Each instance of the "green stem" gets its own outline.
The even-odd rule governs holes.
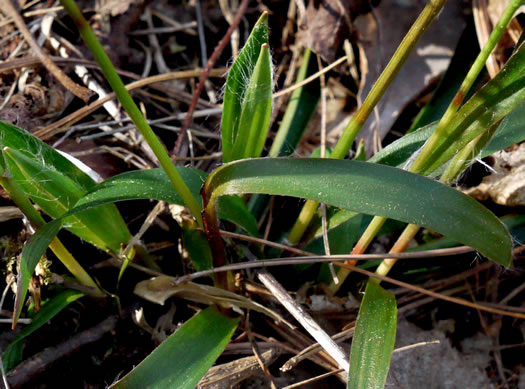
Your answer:
[[[4,177],[0,177],[0,184],[10,196],[14,203],[23,213],[27,218],[33,227],[38,230],[44,226],[46,222],[31,203],[23,191],[14,180]],[[104,295],[95,282],[57,238],[55,237],[48,247],[54,252],[57,257],[64,265],[77,279],[82,284],[94,289],[94,295],[99,296]]]
[[[479,74],[484,67],[489,56],[501,38],[516,11],[525,1],[523,0],[511,0],[508,5],[497,24],[490,35],[488,40],[469,71],[458,91],[439,122],[437,127],[426,143],[421,152],[410,167],[409,171],[417,173],[424,171],[428,164],[435,147],[440,140],[448,135],[448,128],[455,114],[459,109]]]
[[[430,0],[410,29],[397,49],[386,67],[375,83],[367,97],[357,112],[352,118],[344,130],[330,157],[334,159],[342,159],[346,157],[354,141],[364,124],[383,95],[403,65],[417,43],[425,31],[434,19],[440,12],[445,4],[446,0]],[[290,233],[288,240],[291,244],[295,244],[299,242],[312,219],[319,204],[319,203],[308,199]]]
[[[201,214],[202,208],[196,199],[192,194],[180,176],[163,145],[154,133],[130,95],[116,71],[111,61],[78,7],[74,0],[60,0],[63,7],[75,23],[85,43],[91,52],[121,104],[158,159],[161,166],[165,171],[177,192],[183,200],[185,205],[193,215],[201,228],[203,226]]]

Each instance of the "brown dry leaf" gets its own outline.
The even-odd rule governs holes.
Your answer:
[[[490,198],[498,204],[506,206],[520,206],[525,205],[525,143],[523,143],[515,149],[509,151],[503,150],[498,152],[493,155],[495,161],[493,167],[494,173],[488,176],[484,177],[481,184],[475,187],[467,189],[465,193],[479,200],[485,200]]]
[[[307,8],[305,20],[300,20],[302,23],[301,30],[298,34],[298,39],[304,47],[308,47],[321,56],[328,62],[332,62],[336,59],[337,52],[342,45],[344,39],[347,39],[351,30],[351,22],[364,7],[368,2],[360,0],[323,0],[321,1],[310,1]]]
[[[490,20],[493,26],[496,25],[499,19],[508,5],[510,0],[488,0],[488,4],[487,9]],[[516,13],[516,15],[521,13],[525,13],[525,6],[521,6]]]
[[[134,293],[147,300],[158,304],[163,305],[167,299],[175,295],[181,298],[196,302],[207,304],[216,304],[226,308],[232,309],[242,314],[240,308],[249,309],[265,314],[274,320],[280,321],[287,323],[280,315],[265,307],[243,296],[215,287],[189,282],[177,284],[176,278],[165,276],[160,276],[139,282],[135,288]]]
[[[103,16],[110,15],[114,17],[122,14],[128,11],[129,7],[133,4],[139,4],[143,2],[143,0],[104,0],[101,2],[101,6],[97,11]]]
[[[425,33],[417,46],[377,106],[377,116],[372,114],[361,132],[360,137],[364,138],[368,155],[372,155],[374,134],[376,129],[380,139],[384,138],[406,104],[413,100],[429,83],[433,79],[446,70],[456,44],[464,28],[462,1],[453,1],[446,4],[438,20],[433,23]],[[374,9],[375,18],[370,14],[358,17],[355,22],[368,62],[368,72],[362,96],[366,96],[403,38],[423,8],[426,2],[422,1],[392,0],[383,0],[378,7]]]
[[[250,356],[227,363],[212,367],[201,380],[197,386],[200,389],[227,389],[235,387],[239,383],[245,380],[255,374],[261,372],[261,368],[255,356]],[[280,354],[279,349],[271,349],[261,354],[261,358],[265,366],[271,365],[277,358]]]

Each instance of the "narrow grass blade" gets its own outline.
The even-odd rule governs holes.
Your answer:
[[[239,125],[239,120],[242,110],[242,106],[254,68],[260,53],[261,46],[268,43],[268,14],[264,13],[254,27],[245,45],[229,71],[225,87],[224,98],[224,105],[221,124],[221,132],[223,155],[223,161],[227,162],[232,160],[232,154],[234,142],[238,135]]]
[[[118,389],[129,388],[162,388],[193,389],[226,347],[238,324],[239,319],[228,318],[219,312],[216,307],[212,306],[199,313],[189,320],[178,330],[159,346],[143,361],[122,379],[110,387]]]
[[[212,204],[219,196],[249,193],[258,193],[305,198],[367,214],[383,216],[428,228],[474,248],[495,262],[508,267],[511,263],[512,240],[504,225],[487,209],[471,198],[451,188],[427,178],[391,167],[358,161],[298,159],[273,159],[269,158],[239,161],[224,165],[211,174],[206,182],[202,192]]]
[[[498,151],[519,143],[525,140],[525,128],[522,123],[525,123],[525,102],[522,102],[504,119],[487,145],[482,149],[480,157],[482,158],[492,154]]]
[[[60,312],[71,303],[84,296],[84,294],[80,292],[72,290],[65,290],[44,303],[40,311],[32,320],[31,324],[23,328],[18,335],[7,347],[2,354],[2,360],[4,364],[4,368],[8,371],[14,367],[19,363],[22,357],[22,348],[24,339],[44,325],[57,314]]]
[[[260,54],[252,74],[242,102],[237,134],[234,138],[231,158],[234,160],[253,157],[259,157],[262,153],[268,132],[272,106],[272,72],[270,54],[268,44],[263,44],[260,50]]]
[[[368,281],[357,319],[350,355],[350,367],[348,384],[347,389],[382,389],[385,384],[395,343],[397,319],[397,309],[395,297],[391,292],[385,290],[378,284],[372,281]]]
[[[282,120],[269,152],[269,157],[277,157],[291,155],[295,150],[311,118],[314,113],[320,97],[320,84],[318,79],[297,89],[292,93]],[[302,63],[297,75],[296,83],[300,83],[305,79],[319,70],[317,62],[310,49],[306,48],[302,57]]]
[[[403,168],[411,157],[423,146],[426,141],[432,134],[437,126],[437,121],[410,133],[393,142],[377,153],[373,157],[368,160],[370,162]]]
[[[220,198],[217,208],[218,217],[223,220],[228,221],[237,225],[244,229],[246,232],[255,237],[259,237],[260,236],[256,219],[248,209],[242,199],[236,196],[226,196]]]
[[[213,262],[212,254],[206,237],[203,232],[195,229],[190,229],[182,228],[182,237],[184,249],[187,250],[192,263],[196,271],[206,270],[212,268]]]

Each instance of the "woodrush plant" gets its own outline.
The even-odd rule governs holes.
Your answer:
[[[525,75],[520,70],[525,62],[525,46],[519,45],[499,76],[489,82],[458,110],[460,104],[511,17],[523,1],[512,1],[456,98],[440,123],[423,128],[400,139],[367,162],[344,160],[362,126],[426,28],[440,11],[446,1],[431,1],[411,29],[360,109],[353,117],[329,159],[261,158],[267,136],[271,103],[272,73],[268,42],[267,14],[263,14],[230,72],[226,83],[222,124],[223,165],[209,175],[196,169],[175,167],[129,95],[81,12],[71,0],[60,0],[65,9],[75,22],[86,44],[93,54],[122,104],[157,156],[162,169],[124,173],[89,188],[89,192],[62,207],[62,213],[41,228],[24,248],[19,279],[28,280],[42,254],[68,219],[117,201],[136,199],[156,199],[184,205],[191,211],[197,225],[202,227],[209,246],[209,262],[192,257],[197,269],[222,266],[229,260],[219,228],[218,218],[233,222],[252,235],[258,235],[257,222],[239,196],[250,194],[289,196],[308,200],[289,236],[291,243],[299,242],[316,214],[319,202],[350,211],[341,211],[340,223],[358,213],[378,216],[358,244],[358,250],[364,250],[387,217],[411,224],[399,239],[404,243],[420,227],[427,228],[473,248],[491,260],[507,267],[511,265],[512,239],[507,229],[495,215],[476,201],[440,182],[424,176],[450,162],[441,181],[448,182],[466,166],[464,159],[471,160],[492,139],[507,139],[500,146],[519,140],[523,133],[507,138],[509,126],[503,126],[525,97]],[[238,323],[238,319],[229,317],[229,313],[210,307],[189,321],[114,387],[162,387],[175,381],[180,388],[193,388],[226,346]],[[348,388],[379,388],[384,386],[394,344],[397,313],[395,297],[376,282],[368,282],[357,321],[350,359]],[[39,170],[16,152],[7,149],[3,154],[14,170],[26,166]],[[215,288],[231,288],[226,272],[214,275]],[[157,369],[158,364],[177,360],[186,362]],[[18,298],[25,295],[27,288],[22,281]],[[22,308],[18,303],[14,317],[15,324]],[[410,171],[395,167],[409,162]],[[45,179],[51,183],[56,177],[49,173]],[[199,245],[206,245],[205,240],[196,239]],[[188,341],[193,345],[188,358]],[[194,234],[203,234],[198,229],[192,228]],[[30,184],[37,188],[40,182]]]

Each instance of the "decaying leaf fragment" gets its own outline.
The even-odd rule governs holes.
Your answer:
[[[275,320],[283,322],[294,328],[292,325],[287,323],[279,314],[243,296],[216,287],[189,282],[177,284],[176,278],[166,276],[159,276],[138,283],[135,288],[134,293],[147,300],[158,304],[163,305],[168,298],[175,296],[192,301],[207,304],[216,304],[225,308],[229,308],[241,314],[243,313],[240,308],[250,309],[264,314]]]
[[[493,155],[495,161],[492,167],[494,171],[491,175],[484,177],[480,185],[466,190],[465,193],[479,200],[485,200],[490,198],[498,204],[506,206],[520,206],[525,205],[525,142],[518,147],[510,151],[504,150],[498,152]]]
[[[250,356],[227,363],[212,367],[199,383],[197,388],[202,389],[226,389],[231,388],[262,370],[255,356]],[[262,354],[261,358],[265,366],[268,366],[275,361],[280,354],[279,349],[270,349]]]
[[[366,11],[370,5],[367,1],[359,0],[323,0],[319,1],[310,1],[306,10],[305,17],[298,20],[301,24],[301,30],[298,37],[301,44],[312,49],[316,53],[320,55],[328,62],[333,62],[336,58],[337,54],[343,43],[344,39],[348,38],[352,29],[352,20],[359,14]]]

